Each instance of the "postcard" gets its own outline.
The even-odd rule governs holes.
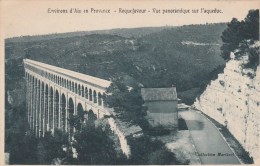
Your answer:
[[[139,1],[121,0],[99,1],[44,0],[40,1],[22,0],[2,0],[0,4],[1,54],[1,106],[2,110],[1,117],[1,164],[6,165],[237,165],[244,164],[255,165],[260,164],[260,111],[259,14],[260,2],[256,0],[245,1],[241,0],[194,0],[174,1],[144,0]]]

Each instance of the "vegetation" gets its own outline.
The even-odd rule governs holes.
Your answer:
[[[164,29],[169,29],[174,27],[168,26],[164,26],[166,27],[158,27],[132,28],[123,28],[107,30],[86,31],[73,32],[63,33],[59,33],[43,35],[29,36],[23,36],[10,38],[6,39],[6,42],[13,42],[11,43],[18,42],[32,42],[46,40],[50,40],[58,38],[67,38],[81,36],[95,34],[109,34],[122,36],[128,38],[135,37],[133,38],[144,36],[153,33],[158,32]]]
[[[82,124],[82,117],[76,116],[69,120],[70,124],[75,127],[76,133],[74,134],[72,144],[68,141],[70,136],[56,129],[54,136],[49,132],[45,133],[45,138],[36,139],[33,133],[29,132],[27,124],[25,102],[23,107],[19,106],[20,110],[12,110],[12,106],[7,103],[8,110],[6,118],[6,147],[5,151],[11,153],[10,162],[12,164],[64,164],[144,164],[150,164],[154,162],[160,164],[176,164],[178,162],[173,153],[166,149],[161,141],[153,141],[146,135],[145,137],[138,139],[131,139],[130,141],[132,145],[132,154],[130,159],[128,159],[122,154],[118,154],[115,150],[115,145],[109,134],[111,132],[109,128],[101,126],[96,128],[92,125],[88,123]],[[118,118],[143,126],[141,127],[147,126],[147,121],[144,119],[145,111],[142,106],[143,102],[140,96],[140,88],[137,86],[130,90],[128,87],[118,80],[117,79],[108,90],[109,93],[115,92],[112,96],[107,96],[106,100],[107,104],[114,105],[119,113],[123,113]],[[156,156],[161,153],[163,156],[159,155],[160,159]]]
[[[69,154],[64,151],[63,148],[67,148],[69,147],[68,136],[67,134],[59,130],[55,130],[55,134],[54,135],[50,132],[46,132],[44,137],[39,139],[38,142],[37,148],[38,164],[45,165],[49,164],[53,164],[55,161],[55,159],[62,159],[64,160]]]
[[[250,47],[257,41],[259,41],[259,10],[250,10],[248,14],[244,20],[240,21],[239,21],[235,18],[233,18],[231,22],[227,24],[228,26],[223,32],[221,37],[223,42],[223,44],[221,48],[222,52],[221,56],[225,59],[230,59],[230,52],[235,52],[236,58],[238,58],[242,56],[246,53],[248,53],[249,57],[249,61],[247,65],[244,67],[256,68],[257,65],[259,65],[259,49]]]
[[[55,130],[54,134],[49,133],[51,132],[46,132],[44,137],[37,139],[34,133],[31,133],[27,125],[25,102],[23,105],[19,106],[19,109],[9,106],[8,111],[6,108],[5,125],[5,152],[10,153],[10,164],[32,164],[34,165],[39,164],[44,165],[55,164],[115,164],[118,162],[124,162],[124,156],[118,157],[115,151],[114,147],[114,143],[108,136],[107,131],[103,131],[102,128],[96,128],[90,125],[81,126],[80,130],[77,130],[74,136],[74,140],[72,144],[70,143],[68,134],[65,133],[59,130]],[[76,158],[73,154],[72,148],[75,148],[77,154]],[[80,119],[76,118],[74,122],[76,128],[78,126],[76,121]]]
[[[179,92],[185,92],[196,89],[191,96],[189,93],[183,93],[183,97],[187,101],[191,102],[200,93],[197,89],[206,84],[209,78],[207,76],[217,67],[225,62],[219,57],[221,40],[220,36],[225,27],[225,24],[213,24],[209,25],[194,25],[163,29],[149,33],[140,33],[133,32],[131,37],[122,35],[124,33],[98,34],[93,34],[69,36],[66,39],[57,37],[48,37],[43,39],[38,36],[36,40],[24,40],[21,38],[13,40],[8,40],[5,46],[6,58],[6,91],[12,90],[20,88],[20,83],[23,79],[23,72],[22,58],[28,58],[61,67],[113,81],[112,86],[108,89],[105,103],[114,108],[119,119],[139,125],[143,128],[147,135],[139,139],[133,139],[129,141],[133,146],[131,158],[127,160],[123,155],[117,156],[114,148],[114,144],[107,133],[104,129],[83,126],[77,122],[81,119],[76,117],[69,122],[77,128],[72,145],[68,141],[68,135],[65,135],[58,131],[53,135],[46,133],[46,137],[37,140],[32,133],[30,133],[26,124],[25,103],[22,107],[14,108],[7,104],[6,107],[5,151],[10,153],[11,164],[49,164],[57,162],[63,164],[188,164],[178,162],[173,153],[168,151],[160,141],[150,139],[149,126],[145,119],[146,111],[142,106],[143,102],[140,93],[140,86],[151,87],[164,87],[176,85]],[[183,41],[190,41],[193,43],[199,43],[202,45],[187,44],[183,44]],[[77,153],[77,158],[73,157],[73,148]]]
[[[144,102],[141,96],[140,89],[141,88],[136,85],[133,86],[135,87],[128,87],[124,84],[120,78],[115,78],[111,85],[107,90],[107,94],[109,94],[105,96],[105,101],[104,101],[109,107],[114,108],[117,117],[124,121],[133,123],[134,124],[139,124],[143,123],[144,119],[144,117],[146,114],[146,110],[144,110],[143,106],[142,106]]]
[[[114,147],[114,143],[112,139],[109,138],[107,132],[103,131],[101,127],[96,128],[92,128],[87,126],[84,126],[81,130],[80,132],[76,132],[75,137],[74,135],[75,140],[72,146],[76,149],[77,153],[77,164],[84,165],[89,165],[93,164],[98,165],[102,164],[102,165],[106,164],[110,165],[112,164],[116,164],[117,159],[117,155]]]
[[[10,153],[10,164],[51,164],[55,158],[62,158],[66,156],[65,152],[62,150],[62,146],[67,146],[68,143],[67,138],[62,132],[58,131],[54,132],[57,134],[52,135],[48,132],[46,133],[44,138],[38,139],[36,138],[34,133],[33,133],[28,129],[25,103],[20,104],[16,109],[9,105],[6,109],[5,120],[5,152]]]
[[[184,163],[180,163],[176,158],[174,154],[167,149],[161,141],[157,140],[153,140],[147,136],[145,136],[138,139],[136,139],[130,140],[131,151],[133,155],[131,157],[129,161],[129,164],[135,164],[142,165],[147,164],[156,165],[154,164],[160,165],[164,165],[168,164],[172,165],[183,164],[188,164],[188,161]]]
[[[21,164],[35,164],[37,160],[37,157],[33,150],[36,150],[36,146],[37,142],[35,138],[30,132],[26,132],[27,130],[26,116],[25,112],[26,108],[25,107],[25,103],[24,103],[18,108],[14,108],[6,102],[7,109],[6,107],[5,112],[5,152],[9,152],[10,154],[10,164],[20,163]]]
[[[134,33],[130,32],[132,29],[127,29],[104,33],[84,34],[73,36],[68,35],[66,39],[57,37],[46,40],[37,36],[38,40],[32,41],[21,38],[15,41],[10,40],[6,40],[5,50],[6,54],[7,65],[16,59],[28,58],[72,70],[102,78],[109,80],[116,76],[120,76],[123,80],[125,84],[130,86],[134,82],[142,85],[146,87],[166,87],[176,85],[178,93],[201,87],[201,82],[205,82],[209,73],[219,65],[225,64],[223,60],[220,56],[221,34],[226,27],[224,23],[219,24],[193,25],[170,28],[162,28],[158,30],[147,29],[141,30],[136,29]],[[184,97],[192,102],[199,92],[194,91],[194,95],[190,96],[186,92]],[[122,35],[127,34],[127,30],[134,35]],[[21,68],[13,67],[14,72]],[[185,41],[190,41],[190,44],[184,44]],[[202,45],[195,45],[197,43]]]

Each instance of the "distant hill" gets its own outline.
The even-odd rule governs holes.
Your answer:
[[[103,34],[118,35],[120,36],[129,38],[130,37],[141,37],[152,33],[161,31],[161,30],[165,29],[174,28],[171,26],[166,26],[162,27],[150,27],[130,28],[126,28],[110,29],[106,30],[86,31],[81,31],[62,33],[57,33],[44,35],[24,36],[8,38],[4,41],[7,43],[14,42],[30,42],[44,40],[49,40],[59,38],[63,38],[76,37],[88,35],[93,34]]]
[[[178,92],[185,92],[184,98],[188,100],[193,100],[199,92],[198,90],[194,91],[194,87],[198,89],[203,86],[208,80],[208,76],[217,66],[225,64],[224,60],[220,56],[221,34],[226,27],[226,24],[220,23],[219,24],[197,25],[192,25],[170,28],[161,27],[161,28],[139,28],[132,29],[110,30],[109,34],[97,34],[77,35],[73,33],[66,34],[66,39],[60,36],[39,37],[31,38],[32,41],[20,42],[11,42],[7,38],[5,47],[6,57],[6,74],[9,81],[17,75],[18,79],[23,73],[23,68],[21,64],[23,58],[28,58],[50,64],[87,74],[106,79],[119,76],[123,78],[127,84],[137,82],[147,87],[164,87],[176,85]],[[193,94],[189,98],[189,89]],[[111,34],[112,32],[118,34]]]

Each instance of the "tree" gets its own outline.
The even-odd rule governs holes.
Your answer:
[[[37,164],[37,154],[36,156],[37,148],[37,140],[35,137],[28,129],[26,113],[26,105],[24,101],[22,104],[17,107],[14,107],[10,105],[8,106],[10,107],[5,109],[5,152],[9,152],[10,154],[10,164]]]
[[[104,165],[109,164],[114,164],[117,159],[116,152],[114,148],[114,144],[113,140],[109,138],[107,134],[103,131],[101,127],[95,128],[89,127],[85,125],[85,126],[82,127],[82,129],[75,133],[74,138],[75,138],[74,142],[72,146],[76,149],[77,155],[78,164],[88,164],[86,165],[95,164],[100,164]]]
[[[227,24],[228,27],[223,32],[221,37],[223,42],[223,44],[221,48],[222,52],[222,56],[225,60],[230,59],[230,55],[229,57],[230,52],[235,50],[237,47],[239,43],[243,38],[241,30],[241,22],[240,22],[235,18],[233,18],[231,22]]]
[[[234,52],[236,49],[240,50],[236,52],[236,56],[237,58],[241,56],[250,49],[250,44],[251,46],[254,42],[259,40],[259,10],[250,10],[248,14],[244,20],[240,21],[239,21],[235,18],[233,18],[231,22],[227,24],[228,27],[224,30],[221,37],[223,42],[223,44],[221,48],[222,52],[221,55],[225,60],[229,60],[230,58],[230,52]],[[259,57],[258,53],[253,52],[255,51],[250,51],[249,54],[249,63],[257,64],[259,64],[259,61],[257,57]],[[257,60],[254,62],[252,61]]]
[[[181,163],[176,159],[175,154],[171,152],[167,149],[164,146],[162,149],[152,152],[149,156],[148,164],[151,165],[172,165],[185,164],[183,163]],[[185,163],[186,164],[187,164],[189,163]]]
[[[133,139],[129,140],[129,142],[131,149],[130,164],[138,164],[142,165],[147,164],[149,159],[149,155],[153,152],[159,149],[165,145],[160,141],[156,140],[150,140],[152,139],[148,136],[145,136],[137,139]]]
[[[141,88],[137,86],[139,85],[134,85],[134,87],[127,87],[120,78],[115,78],[112,82],[111,86],[107,88],[107,94],[109,94],[105,96],[105,102],[109,107],[114,108],[114,109],[117,114],[118,118],[122,119],[122,120],[127,122],[131,122],[135,124],[140,124],[143,120],[144,122],[144,117],[146,114],[146,110],[144,110],[143,106],[142,106],[144,102],[141,96],[140,89]]]
[[[65,133],[59,130],[55,130],[54,134],[53,134],[50,132],[46,132],[44,137],[39,140],[37,152],[38,156],[38,160],[39,164],[50,164],[52,163],[54,159],[58,158],[62,159],[68,157],[65,155],[67,155],[63,148],[67,148],[69,145],[68,139],[68,135]]]
[[[26,135],[13,135],[13,140],[11,145],[10,156],[10,164],[36,164],[38,163],[37,156],[37,140],[34,135],[28,132]]]
[[[170,152],[161,141],[157,140],[158,139],[153,140],[147,136],[146,136],[139,138],[130,140],[131,150],[131,155],[129,163],[131,164],[138,165],[143,165],[147,164],[152,165],[161,165],[170,164],[174,165],[179,164],[183,164],[185,163],[180,163],[176,158],[174,153]]]

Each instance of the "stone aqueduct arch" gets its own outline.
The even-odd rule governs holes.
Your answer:
[[[27,86],[26,100],[27,102],[27,116],[30,129],[35,133],[37,137],[42,137],[46,131],[50,131],[54,133],[54,129],[56,128],[66,132],[72,130],[69,125],[68,118],[74,115],[88,113],[87,118],[91,121],[95,118],[101,118],[105,115],[110,115],[109,108],[104,107],[103,97],[107,88],[112,83],[109,81],[90,76],[50,65],[27,59],[24,59],[25,75]]]

